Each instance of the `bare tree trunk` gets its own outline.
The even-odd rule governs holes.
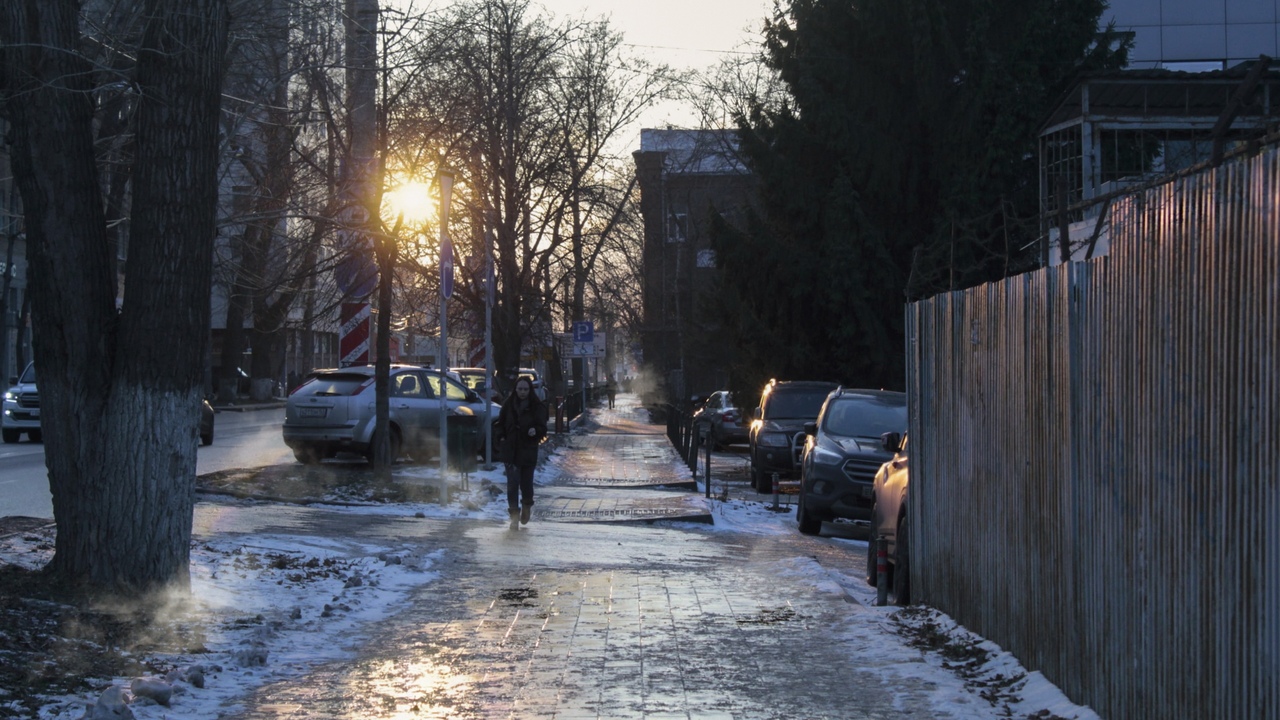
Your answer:
[[[17,369],[10,370],[7,350],[10,331],[10,325],[9,321],[10,309],[8,301],[14,274],[13,259],[17,235],[11,232],[6,234],[6,258],[4,268],[4,277],[0,292],[0,378],[6,378],[19,373]]]
[[[138,56],[137,158],[133,174],[134,208],[123,306],[117,313],[115,259],[111,255],[93,148],[93,112],[89,62],[78,54],[77,0],[12,0],[0,12],[5,96],[22,95],[22,103],[8,103],[15,143],[14,169],[27,217],[36,359],[41,369],[42,416],[57,535],[52,571],[70,580],[134,591],[170,585],[187,587],[199,408],[208,335],[217,166],[218,112],[228,18],[223,0],[188,0],[180,6],[148,2],[148,23]]]

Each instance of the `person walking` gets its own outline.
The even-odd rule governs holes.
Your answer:
[[[613,376],[609,376],[606,385],[606,389],[608,400],[608,405],[609,409],[614,409],[617,390],[617,383]]]
[[[548,408],[533,391],[532,381],[527,377],[522,376],[517,381],[513,392],[502,405],[497,424],[499,446],[505,466],[510,523],[511,530],[518,529],[518,524],[528,524],[533,504],[533,479],[538,457],[539,443],[547,436]]]

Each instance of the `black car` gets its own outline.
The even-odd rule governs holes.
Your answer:
[[[817,417],[828,394],[839,387],[838,383],[814,381],[783,381],[771,380],[764,390],[749,431],[751,485],[760,492],[772,492],[772,476],[776,473],[781,478],[792,478],[798,473],[797,452],[802,443],[804,423],[813,421]]]
[[[822,522],[840,518],[870,523],[874,501],[873,481],[881,465],[892,458],[892,453],[885,448],[881,435],[887,432],[901,431],[907,424],[906,396],[903,392],[840,388],[828,397],[817,421],[805,425],[806,438],[801,467],[801,484],[797,516],[801,533],[819,534]]]

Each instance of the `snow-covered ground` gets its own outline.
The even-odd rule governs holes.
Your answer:
[[[360,641],[362,629],[402,608],[414,589],[437,580],[433,567],[443,554],[354,541],[278,534],[196,539],[191,558],[191,600],[174,601],[173,622],[198,638],[201,652],[148,655],[144,659],[167,673],[157,678],[103,678],[97,691],[82,696],[50,698],[38,716],[58,720],[95,716],[94,710],[132,712],[137,718],[211,720],[231,710],[255,687],[301,676],[317,664],[349,656]],[[1037,673],[1027,673],[1011,655],[958,627],[945,615],[923,608],[874,607],[874,591],[859,578],[839,576],[807,557],[789,560],[778,570],[796,583],[844,595],[874,610],[886,638],[886,666],[900,678],[915,678],[932,693],[930,701],[941,716],[964,717],[1097,718],[1090,709],[1072,704],[1055,686]],[[335,506],[334,511],[505,521],[505,498],[480,490],[483,479],[502,484],[501,470],[474,473],[470,487],[478,489],[450,504]],[[793,514],[769,512],[761,503],[741,501],[713,502],[714,526],[689,526],[689,532],[795,534]],[[0,542],[0,561],[36,568],[48,560],[52,548],[24,533]],[[966,648],[968,662],[944,659],[941,653],[917,649],[908,642],[913,633],[943,633],[955,647]],[[539,471],[537,482],[544,485],[559,473],[554,459]],[[432,468],[410,468],[401,477],[433,475]],[[846,540],[850,553],[865,553],[864,544]]]

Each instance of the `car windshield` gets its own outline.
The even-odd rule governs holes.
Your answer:
[[[459,373],[465,385],[473,390],[478,390],[481,386],[485,384],[483,374],[471,373]]]
[[[886,432],[900,432],[907,426],[907,411],[904,400],[890,397],[854,397],[835,400],[828,406],[824,420],[824,430],[831,435],[851,437],[877,437]]]
[[[462,401],[464,402],[468,400],[468,395],[466,389],[450,378],[446,378],[445,385],[447,389],[446,396],[448,400]],[[431,396],[438,398],[441,379],[439,374],[429,374],[426,381],[429,383]]]
[[[825,390],[817,390],[802,392],[775,392],[770,395],[763,409],[763,416],[770,419],[781,418],[816,418],[829,392]]]
[[[23,373],[19,381],[20,383],[27,384],[36,384],[37,382],[35,369],[33,364],[29,364]]]
[[[366,382],[371,379],[368,375],[356,373],[323,373],[318,375],[300,389],[304,389],[312,395],[333,396],[345,396],[354,395],[362,386]]]

